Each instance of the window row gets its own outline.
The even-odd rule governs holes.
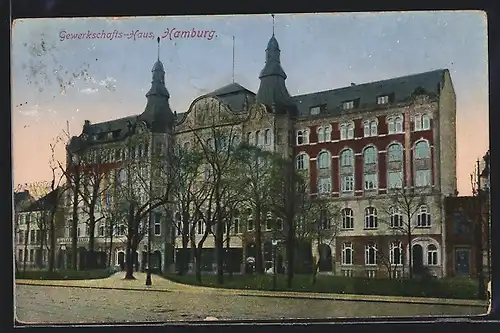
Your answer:
[[[272,137],[273,137],[271,129],[266,129],[262,130],[258,130],[254,132],[248,132],[247,135],[247,143],[258,146],[269,145],[273,144],[272,143]]]
[[[388,134],[399,134],[404,133],[405,129],[403,116],[389,116],[387,119],[387,130]],[[427,114],[418,114],[413,116],[413,131],[423,131],[430,130],[431,126],[431,117]],[[352,140],[355,136],[355,125],[353,121],[351,121],[339,124],[340,140]],[[363,137],[374,137],[380,134],[378,131],[379,125],[377,118],[363,121]],[[332,141],[332,125],[317,126],[318,143]],[[296,145],[305,145],[310,143],[310,131],[308,128],[302,129],[296,131]]]
[[[431,216],[429,208],[427,205],[412,205],[412,207],[391,206],[381,219],[381,223],[386,224],[388,227],[403,230],[408,227],[408,217],[414,220],[413,222],[414,226],[421,228],[427,228],[431,227]],[[364,229],[379,229],[379,211],[374,207],[370,206],[364,209],[363,223]],[[354,229],[355,223],[354,211],[350,208],[343,208],[340,213],[341,223],[340,227],[343,229]]]
[[[19,230],[16,235],[15,239],[17,244],[40,244],[43,237],[45,243],[47,243],[49,238],[47,233],[40,230],[29,230],[31,231],[23,230]]]
[[[388,252],[379,249],[376,243],[372,242],[365,245],[364,250],[364,265],[371,266],[388,263],[395,266],[401,266],[405,264],[406,251],[403,249],[402,242],[398,241],[394,241],[389,244]],[[349,265],[362,264],[355,262],[355,250],[352,242],[344,242],[341,247],[341,265]],[[428,266],[435,266],[439,265],[438,254],[438,250],[437,246],[433,244],[429,244],[426,248],[426,254],[424,264]]]
[[[432,185],[431,159],[431,150],[428,141],[418,141],[415,145],[413,149],[415,177],[414,182],[415,186],[420,187],[427,187]],[[392,143],[387,149],[387,187],[391,189],[403,188],[404,172],[404,153],[403,146],[398,143]],[[363,190],[374,190],[378,188],[378,154],[377,149],[373,146],[368,146],[362,151],[363,161]],[[355,163],[355,155],[353,149],[347,148],[341,151],[339,157],[341,192],[354,192]],[[330,170],[332,158],[330,152],[323,150],[317,155],[316,160],[317,168],[321,170]],[[327,193],[331,192],[331,177],[323,177],[318,179],[318,193]],[[296,158],[296,170],[307,170],[309,167],[309,156],[305,153],[301,153]]]

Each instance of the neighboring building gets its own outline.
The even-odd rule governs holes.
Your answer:
[[[447,263],[446,268],[447,276],[465,276],[473,278],[477,278],[477,255],[478,243],[476,237],[475,229],[478,225],[480,229],[483,250],[487,248],[487,232],[484,217],[487,207],[477,196],[465,196],[463,197],[447,197],[444,202],[446,217],[446,253]]]
[[[85,145],[110,149],[123,146],[128,122],[141,124],[152,148],[158,139],[167,150],[168,143],[174,141],[185,146],[194,140],[194,132],[206,127],[213,119],[242,118],[247,120],[235,128],[235,135],[250,143],[295,159],[297,169],[307,170],[310,178],[310,190],[313,196],[328,196],[342,207],[341,230],[332,244],[311,244],[315,253],[320,246],[327,250],[319,251],[324,265],[319,269],[345,275],[384,276],[385,268],[376,255],[383,251],[396,267],[406,267],[409,259],[407,237],[394,231],[389,222],[401,223],[404,213],[389,208],[392,195],[403,188],[418,193],[418,204],[412,217],[412,236],[413,261],[428,268],[432,275],[445,276],[446,257],[443,197],[456,194],[456,99],[449,71],[445,69],[331,90],[295,96],[290,96],[285,83],[287,76],[281,66],[279,46],[274,34],[267,45],[265,65],[259,76],[261,83],[256,94],[235,82],[195,99],[186,112],[177,114],[171,111],[168,102],[170,97],[165,86],[163,64],[158,60],[154,66],[152,87],[147,96],[147,106],[142,114],[98,124],[85,123],[81,137],[72,141],[72,146]],[[231,247],[241,249],[238,253],[243,263],[250,255],[253,242],[252,230],[255,223],[250,213],[244,216],[237,217],[239,237],[231,237]],[[169,227],[163,228],[159,238],[155,238],[154,245],[164,255],[162,242],[170,242]],[[207,249],[215,247],[211,235],[204,244]],[[203,235],[203,225],[196,229],[197,239]],[[269,253],[269,238],[264,243],[264,253]],[[178,234],[174,247],[181,248],[181,240]]]
[[[57,238],[61,236],[63,217],[63,205],[57,202],[61,189],[57,189],[43,196],[37,200],[32,199],[19,210],[17,224],[14,237],[15,253],[18,269],[22,269],[26,266],[28,268],[42,268],[47,267],[49,258],[49,250],[51,246],[51,242],[49,228],[50,216],[54,213],[55,237]],[[24,196],[29,196],[29,193]]]

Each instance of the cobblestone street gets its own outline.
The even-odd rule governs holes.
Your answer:
[[[209,316],[216,317],[221,320],[303,318],[322,318],[388,316],[462,315],[468,315],[485,313],[486,309],[481,307],[426,304],[411,304],[352,301],[337,301],[321,299],[293,299],[247,296],[225,293],[219,294],[215,291],[211,293],[202,292],[198,293],[176,290],[170,292],[154,291],[111,290],[29,285],[16,285],[16,313],[18,321],[33,323],[88,323],[196,320],[202,320]]]

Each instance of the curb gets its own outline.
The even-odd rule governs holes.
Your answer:
[[[317,295],[291,295],[259,293],[249,293],[235,289],[223,288],[210,288],[206,290],[221,291],[222,293],[245,297],[261,297],[287,299],[318,300],[327,301],[362,302],[381,303],[399,303],[406,304],[429,305],[457,306],[468,307],[487,307],[487,304],[472,303],[468,303],[452,300],[447,302],[436,300],[429,301],[421,300],[413,300],[382,298],[359,298],[359,295],[352,295],[357,297],[355,298],[346,298],[349,296]],[[88,289],[110,290],[160,292],[170,293],[175,292],[187,292],[184,290],[172,290],[153,288],[134,288],[98,286],[64,285],[45,283],[16,282],[17,285],[39,286]],[[187,291],[191,293],[195,291]]]
[[[140,288],[130,288],[118,287],[96,286],[90,286],[68,285],[64,285],[44,283],[32,283],[20,282],[16,282],[16,285],[35,286],[54,287],[69,288],[92,289],[107,290],[111,290],[134,291],[150,291],[170,293],[174,291],[171,290],[162,289]]]
[[[267,297],[271,298],[294,299],[300,299],[304,300],[309,299],[328,301],[360,302],[381,303],[398,303],[405,304],[428,305],[457,306],[470,307],[482,307],[486,308],[488,306],[486,304],[482,304],[472,303],[470,304],[452,301],[448,303],[448,302],[431,301],[417,300],[413,301],[407,300],[385,299],[379,299],[363,298],[351,299],[340,297],[331,296],[327,296],[285,295],[253,294],[244,293],[237,294],[235,295],[246,297]]]

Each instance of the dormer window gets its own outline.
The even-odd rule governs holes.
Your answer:
[[[347,110],[355,108],[354,107],[354,100],[350,100],[352,101],[347,101],[343,102],[342,108],[344,109],[342,110]]]
[[[310,108],[310,115],[319,115],[321,113],[325,112],[326,108],[326,105],[319,105]]]
[[[389,102],[389,95],[385,95],[381,96],[378,96],[377,99],[377,104],[380,105],[388,104]]]

